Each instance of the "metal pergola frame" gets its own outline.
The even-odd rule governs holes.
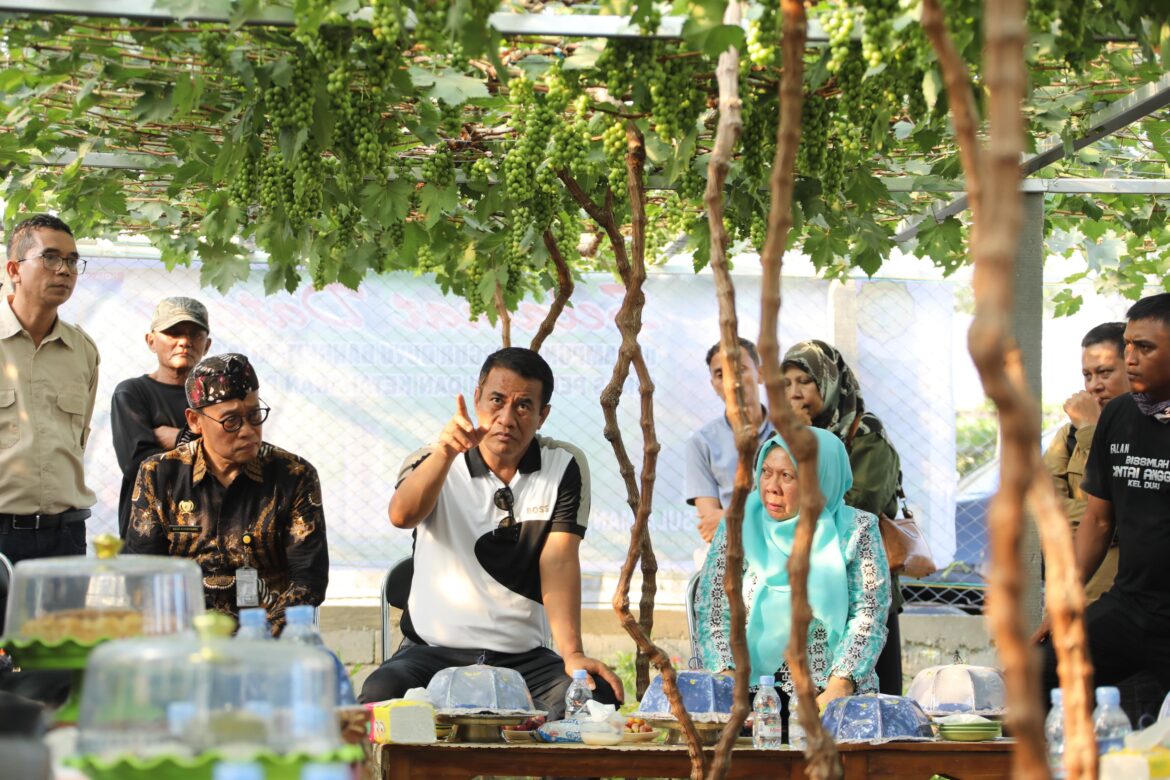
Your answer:
[[[656,32],[646,35],[625,16],[606,15],[566,14],[525,14],[498,12],[489,17],[490,26],[505,37],[542,36],[585,38],[646,38],[664,40],[681,40],[685,16],[666,16],[662,18]],[[0,0],[0,11],[43,14],[58,14],[152,20],[177,20],[174,10],[159,7],[157,0]],[[292,26],[294,22],[293,12],[287,8],[265,7],[245,17],[244,25]],[[181,17],[185,21],[228,23],[231,19],[223,10],[215,8]],[[809,19],[807,43],[812,46],[828,44],[828,37],[818,20],[814,17]]]

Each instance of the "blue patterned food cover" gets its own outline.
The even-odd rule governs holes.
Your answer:
[[[829,703],[822,717],[823,725],[835,741],[882,741],[909,738],[932,738],[933,732],[930,719],[912,698],[880,694],[868,694],[838,698]]]
[[[525,712],[534,711],[534,704],[522,675],[517,670],[477,664],[468,666],[444,668],[434,675],[427,687],[427,692],[436,711],[464,710],[471,712],[521,711]]]
[[[734,681],[731,677],[702,670],[679,671],[677,676],[678,685],[684,707],[689,714],[725,714],[730,712],[732,705]],[[640,702],[638,713],[642,715],[656,715],[673,719],[668,701],[664,691],[662,677],[658,676],[653,679]]]

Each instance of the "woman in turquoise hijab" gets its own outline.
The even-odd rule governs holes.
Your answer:
[[[830,432],[812,428],[818,442],[818,481],[827,502],[816,524],[811,556],[808,592],[813,615],[807,644],[809,664],[821,707],[837,697],[878,691],[874,666],[886,640],[886,618],[890,602],[889,569],[875,516],[845,505],[844,497],[853,482],[848,457],[842,441]],[[787,444],[778,434],[762,444],[756,463],[756,488],[747,498],[743,522],[744,558],[743,595],[748,614],[747,636],[753,684],[761,675],[774,674],[778,683],[789,696],[793,689],[784,655],[792,623],[787,567],[797,523],[800,497],[795,465]],[[730,615],[724,590],[727,542],[723,523],[719,524],[701,572],[696,604],[698,645],[704,667],[716,673],[734,669],[730,645]]]

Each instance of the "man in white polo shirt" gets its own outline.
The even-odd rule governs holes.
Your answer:
[[[605,664],[584,655],[580,629],[581,594],[579,548],[589,516],[589,480],[586,459],[576,447],[535,435],[549,414],[554,375],[545,360],[530,349],[508,348],[492,353],[483,364],[474,396],[476,424],[469,415],[462,394],[457,399],[458,411],[441,432],[437,443],[412,454],[405,463],[389,507],[389,518],[396,527],[414,529],[414,575],[403,625],[405,638],[397,653],[366,679],[360,699],[365,702],[401,697],[410,687],[424,686],[442,668],[480,663],[516,669],[523,675],[538,706],[557,719],[564,711],[564,694],[574,669],[587,670],[596,701],[620,704],[624,694],[620,680]],[[542,644],[549,630],[560,655]]]

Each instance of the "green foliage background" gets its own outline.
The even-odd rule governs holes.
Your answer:
[[[55,209],[83,236],[146,235],[170,267],[200,259],[204,283],[222,290],[247,277],[257,252],[267,261],[265,288],[294,290],[300,283],[359,285],[366,275],[394,270],[431,271],[442,288],[468,298],[473,317],[498,314],[491,300],[498,290],[509,309],[556,286],[550,246],[576,271],[612,268],[612,250],[564,187],[569,178],[597,203],[611,199],[620,222],[629,222],[625,162],[627,125],[645,138],[649,260],[685,243],[702,269],[710,246],[701,198],[717,112],[714,60],[730,44],[745,52],[740,73],[745,125],[726,193],[728,229],[742,249],[762,246],[778,108],[778,21],[774,4],[749,4],[746,28],[722,25],[723,2],[604,1],[591,12],[632,15],[632,23],[652,31],[665,13],[686,17],[681,39],[500,38],[488,22],[490,12],[542,10],[540,5],[498,7],[493,0],[302,0],[281,4],[250,0],[157,0],[177,17],[165,23],[44,15],[0,16],[0,167],[8,224],[25,212]],[[793,240],[826,276],[876,271],[891,252],[896,227],[928,208],[927,190],[954,185],[959,172],[939,68],[919,26],[919,0],[824,1],[811,10],[831,41],[806,50],[804,135],[798,161]],[[1031,81],[1027,113],[1033,138],[1074,138],[1089,114],[1163,75],[1170,56],[1170,13],[1164,0],[1042,0],[1029,4]],[[1150,281],[1170,285],[1170,241],[1165,198],[1145,196],[1051,197],[1046,224],[1054,251],[1085,256],[1084,276],[1135,297]],[[1045,176],[1165,177],[1170,159],[1170,115],[1162,112],[1041,172]],[[927,220],[911,249],[947,272],[965,263],[965,223]],[[973,71],[977,103],[983,95],[978,71],[981,5],[973,0],[944,0],[952,34]],[[271,5],[291,10],[296,27],[244,24]],[[128,168],[95,168],[84,163],[94,153],[111,153],[134,163]],[[884,177],[907,177],[920,192],[890,192]],[[182,21],[195,13],[221,12],[229,24]],[[1075,312],[1080,300],[1069,291],[1056,299],[1058,312]],[[67,166],[42,163],[77,154]]]

